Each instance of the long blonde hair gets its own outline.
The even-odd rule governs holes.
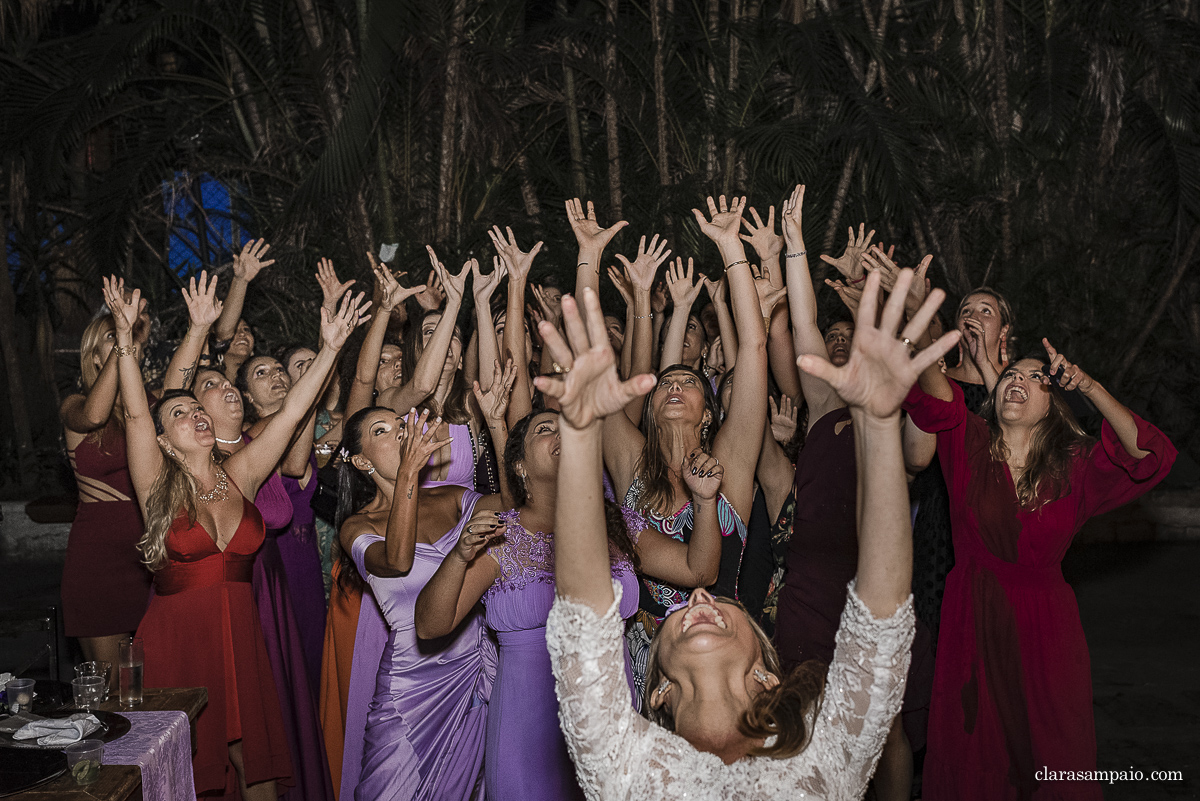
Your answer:
[[[179,458],[163,450],[164,463],[163,468],[153,485],[145,504],[144,533],[136,546],[142,555],[142,561],[152,573],[162,568],[167,563],[166,539],[174,521],[182,510],[186,512],[190,526],[194,525],[198,517],[197,502],[199,487],[195,478]],[[156,433],[160,435],[164,432],[160,415],[166,401],[181,397],[195,398],[189,390],[169,390],[155,405],[152,412]],[[212,455],[213,461],[220,465],[227,456],[214,445]]]
[[[81,337],[80,350],[81,388],[84,395],[88,394],[97,381],[103,365],[96,365],[98,353],[106,334],[115,329],[115,324],[110,314],[103,313],[96,316],[86,327]],[[87,439],[102,448],[104,435],[108,427],[108,423],[88,433]],[[121,414],[111,414],[110,419],[121,425]],[[113,411],[119,405],[120,399],[119,393]]]

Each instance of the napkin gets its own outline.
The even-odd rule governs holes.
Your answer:
[[[64,719],[44,719],[28,723],[13,734],[14,740],[25,740],[37,738],[38,746],[65,746],[79,741],[99,728],[101,724],[95,716],[87,713],[76,713]]]

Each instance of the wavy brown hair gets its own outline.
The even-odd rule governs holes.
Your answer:
[[[816,660],[806,661],[785,676],[777,651],[771,640],[740,603],[727,597],[717,597],[717,601],[737,607],[745,617],[756,637],[766,670],[780,678],[779,684],[757,694],[739,721],[739,732],[750,739],[776,738],[772,745],[753,748],[749,755],[782,759],[794,756],[804,749],[810,737],[808,717],[821,703],[827,665]],[[675,732],[674,711],[665,702],[656,709],[651,706],[651,697],[665,677],[659,655],[662,627],[650,644],[643,709],[648,719],[670,731]]]
[[[1051,383],[1049,411],[1034,427],[1026,466],[1015,486],[1019,503],[1023,508],[1033,510],[1062,497],[1069,488],[1070,471],[1075,458],[1084,453],[1093,445],[1095,440],[1086,433],[1075,417],[1058,387]],[[996,461],[1007,461],[1009,453],[996,412],[996,398],[1000,382],[984,404],[980,414],[988,424],[990,435],[990,457]],[[1044,362],[1041,369],[1049,370]]]
[[[643,408],[641,428],[645,436],[645,443],[640,460],[638,473],[643,489],[638,502],[638,511],[654,512],[664,516],[669,515],[676,510],[669,508],[675,493],[670,481],[670,470],[662,451],[659,429],[653,413],[653,398],[659,390],[658,384],[646,397]],[[685,365],[678,364],[667,368],[660,373],[660,385],[663,377],[676,372],[685,372],[697,377],[702,388],[705,409],[710,413],[710,421],[701,430],[701,448],[707,455],[711,453],[716,434],[720,426],[721,412],[710,382],[702,373]]]
[[[424,405],[430,409],[431,416],[439,415],[449,424],[468,424],[472,419],[468,404],[472,393],[466,382],[463,370],[459,368],[456,372],[443,408],[437,408],[437,402],[433,395],[426,399]],[[444,314],[439,310],[428,310],[417,320],[411,321],[402,343],[402,362],[406,376],[415,370],[424,348],[422,340],[422,331],[424,319],[433,314]],[[462,345],[464,358],[467,344],[463,337],[462,329],[456,323],[454,330]]]
[[[189,524],[194,525],[198,517],[197,500],[199,489],[195,478],[179,458],[163,450],[164,463],[162,471],[155,481],[145,502],[145,530],[137,546],[142,555],[142,561],[152,572],[161,569],[167,561],[166,538],[174,521],[181,511],[186,511]],[[160,435],[164,433],[161,417],[162,409],[168,401],[182,397],[196,399],[190,390],[176,389],[167,391],[151,410],[156,433]],[[227,456],[214,445],[211,454],[214,462],[221,465]]]

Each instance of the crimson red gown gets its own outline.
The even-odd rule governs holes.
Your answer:
[[[243,497],[243,515],[238,527],[223,553],[200,523],[190,524],[184,512],[174,520],[166,541],[169,563],[154,575],[154,594],[136,635],[143,639],[145,657],[144,682],[147,687],[208,687],[208,703],[195,722],[196,753],[192,756],[196,793],[239,796],[237,776],[228,756],[228,744],[241,739],[246,782],[252,784],[273,779],[283,785],[291,785],[292,768],[273,676],[251,587],[254,558],[264,539],[265,527],[257,508]]]
[[[1095,771],[1096,749],[1089,655],[1073,590],[1063,579],[1060,564],[1073,538],[1087,519],[1120,506],[1147,492],[1168,474],[1177,452],[1164,433],[1135,415],[1138,447],[1150,453],[1140,460],[1129,456],[1106,421],[1099,442],[1075,458],[1066,494],[1031,511],[1019,506],[1007,464],[990,459],[988,424],[966,409],[961,389],[952,382],[953,402],[937,400],[915,387],[904,405],[918,427],[937,434],[938,454],[950,496],[955,565],[947,577],[931,703],[923,791],[926,801],[1049,799],[1102,799],[1098,782],[1040,780],[1043,771]]]

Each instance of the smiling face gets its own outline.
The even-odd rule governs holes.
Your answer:
[[[157,411],[158,420],[164,431],[158,438],[160,446],[171,450],[180,455],[211,450],[215,442],[212,419],[196,399],[184,395],[163,401]]]
[[[1052,388],[1044,382],[1046,365],[1035,359],[1023,359],[1011,365],[1002,373],[994,391],[996,414],[1001,424],[1018,425],[1033,425],[1045,418],[1050,410]]]
[[[241,394],[221,371],[213,369],[201,369],[195,378],[194,391],[199,402],[212,418],[215,425],[227,434],[240,432],[244,413]]]
[[[306,348],[301,348],[296,350],[288,357],[288,361],[285,367],[290,381],[294,384],[304,373],[315,358],[316,353],[310,349]]]
[[[721,670],[735,675],[735,680],[745,681],[748,688],[752,686],[754,669],[763,667],[760,642],[745,611],[735,604],[717,600],[704,589],[698,588],[691,593],[686,607],[669,615],[659,630],[657,651],[658,665],[664,675],[674,681],[689,674],[696,675]]]
[[[677,370],[664,373],[653,392],[651,405],[656,423],[660,425],[669,421],[678,421],[695,425],[701,425],[709,420],[710,414],[706,408],[704,390],[700,383],[701,379],[690,371]]]
[[[462,341],[459,333],[456,328],[446,353],[442,374],[452,373],[458,369],[461,363]],[[421,337],[422,352],[426,348],[442,316],[441,314],[436,312],[426,316],[422,322]]]
[[[401,448],[407,433],[403,418],[390,410],[378,409],[367,414],[361,424],[361,452],[353,457],[354,466],[364,471],[372,467],[382,476],[394,481],[399,471]]]
[[[255,344],[255,339],[249,325],[243,320],[239,319],[227,353],[231,356],[241,358],[247,358],[253,353]]]
[[[261,356],[249,360],[246,366],[246,394],[260,416],[278,411],[291,387],[291,379],[281,363],[272,357]]]
[[[838,321],[829,326],[824,335],[824,340],[830,362],[835,366],[842,366],[848,361],[854,332],[854,327],[852,323],[843,321]]]

